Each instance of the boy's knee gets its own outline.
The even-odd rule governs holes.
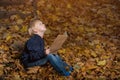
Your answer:
[[[54,56],[59,57],[57,54],[54,54]]]
[[[53,57],[53,54],[48,54],[47,57],[49,58]]]

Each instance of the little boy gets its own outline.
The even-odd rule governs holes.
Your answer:
[[[35,20],[31,22],[30,25],[30,29],[29,27],[28,31],[31,36],[32,37],[28,40],[27,41],[25,45],[25,47],[21,56],[21,61],[25,68],[36,66],[40,66],[46,64],[47,62],[51,62],[50,63],[56,71],[65,76],[69,76],[71,72],[72,70],[73,72],[73,68],[68,65],[68,64],[63,61],[62,60],[57,54],[54,54],[50,53],[50,49],[44,49],[44,41],[43,39],[44,33],[46,30],[46,28],[44,24],[39,20]],[[69,67],[69,71],[66,70],[65,67]]]

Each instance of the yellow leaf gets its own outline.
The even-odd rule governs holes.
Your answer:
[[[5,50],[9,50],[9,47],[5,46],[6,45],[2,45],[1,44],[0,49]]]
[[[16,24],[16,26],[14,26],[14,28],[17,32],[19,29],[19,28]]]
[[[101,42],[98,40],[94,40],[93,43],[95,44],[99,44]]]
[[[20,31],[23,32],[27,32],[28,28],[27,26],[23,26]]]
[[[102,59],[107,59],[111,57],[109,56],[105,56],[107,55],[103,56],[102,55]]]
[[[102,47],[100,45],[96,45],[96,48],[99,49]]]
[[[94,69],[98,67],[96,66],[92,65],[87,68],[89,69]]]
[[[52,19],[53,21],[57,21],[58,19],[59,18],[55,15],[52,15]]]
[[[84,27],[83,26],[79,26],[78,28],[79,32],[82,32],[80,33],[84,32]]]
[[[72,8],[71,4],[67,4],[67,8]]]
[[[79,41],[83,39],[79,36],[76,36],[78,37],[74,40]]]
[[[84,49],[84,54],[83,55],[87,57],[90,57],[90,52],[87,48],[85,51]]]
[[[45,32],[45,34],[50,34],[51,32],[50,28],[49,30],[48,28]]]
[[[86,67],[83,67],[81,68],[82,72],[83,72],[87,70]]]
[[[86,53],[90,53],[91,52],[87,49],[83,51]]]
[[[91,28],[91,32],[94,32],[98,29],[95,28]]]
[[[91,56],[96,57],[97,57],[97,54],[95,52],[91,52]]]
[[[9,33],[6,38],[6,41],[9,41],[12,37]]]
[[[18,19],[16,23],[18,24],[22,24],[23,22],[23,20],[22,19]]]
[[[87,32],[94,32],[98,29],[94,28],[89,28],[87,27],[85,28]]]
[[[104,61],[98,61],[97,65],[102,66],[106,65],[106,60],[102,60]]]
[[[64,49],[60,50],[57,51],[60,53],[66,53],[66,50]]]

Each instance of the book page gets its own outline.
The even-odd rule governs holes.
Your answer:
[[[61,48],[63,44],[67,38],[67,35],[58,35],[56,39],[54,41],[50,47],[50,49],[51,53],[54,53]]]

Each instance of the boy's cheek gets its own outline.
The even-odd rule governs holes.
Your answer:
[[[46,31],[46,28],[44,27],[41,29],[44,31]]]

